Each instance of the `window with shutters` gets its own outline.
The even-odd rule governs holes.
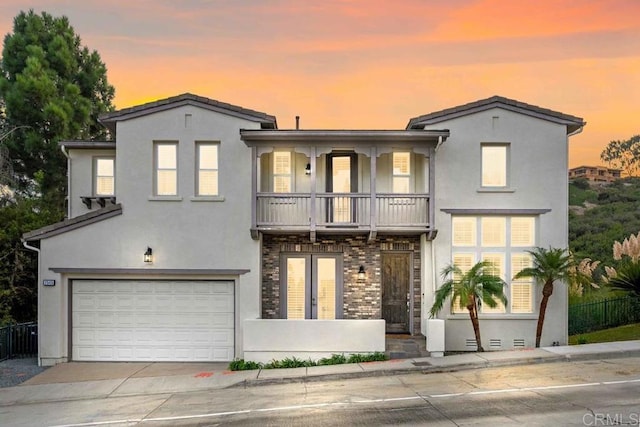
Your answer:
[[[498,314],[502,313],[525,314],[534,312],[534,282],[531,278],[515,280],[512,279],[519,271],[531,265],[531,256],[527,251],[534,249],[536,242],[536,217],[530,216],[469,216],[452,216],[452,262],[464,272],[468,271],[479,259],[491,262],[494,273],[503,279],[507,285],[505,291],[508,301],[507,307],[500,303],[493,309],[484,304],[479,312],[485,314]],[[467,313],[467,309],[460,309],[456,301],[452,301],[452,314]]]
[[[273,154],[273,191],[276,193],[290,193],[292,190],[292,157],[290,151],[275,151]]]
[[[392,192],[398,194],[406,194],[410,192],[410,188],[411,166],[410,161],[411,159],[410,152],[394,152],[392,156],[393,167],[392,182]]]
[[[453,264],[460,269],[462,274],[466,273],[475,263],[475,253],[453,253]],[[452,313],[456,314],[459,313],[468,313],[468,311],[464,305],[461,308],[459,298],[457,298],[452,301]],[[454,275],[453,280],[458,280],[461,278],[457,275]]]
[[[532,278],[522,278],[524,279],[512,280],[510,287],[511,288],[510,297],[511,313],[533,313],[533,292],[534,284]],[[511,267],[512,277],[525,268],[532,267],[532,259],[529,253],[523,252],[525,253],[513,253],[511,256]]]

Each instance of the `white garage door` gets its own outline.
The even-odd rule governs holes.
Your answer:
[[[77,361],[231,361],[234,357],[234,284],[228,281],[79,280],[74,280],[72,287],[72,358]]]

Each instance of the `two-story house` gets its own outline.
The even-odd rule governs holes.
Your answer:
[[[481,312],[481,326],[489,349],[533,347],[539,290],[532,281],[511,281],[512,276],[531,261],[526,251],[537,246],[567,247],[567,137],[583,129],[583,119],[500,97],[495,97],[411,119],[405,130],[279,130],[274,116],[188,94],[105,114],[100,121],[109,128],[115,140],[104,142],[67,141],[61,144],[69,160],[69,219],[24,235],[25,245],[39,251],[39,358],[43,366],[71,360],[154,361],[227,361],[237,358],[261,361],[292,356],[314,359],[336,353],[384,351],[386,333],[425,334],[428,315],[443,267],[453,262],[465,268],[482,259],[491,260],[506,281],[509,304]],[[475,341],[467,314],[449,309],[444,311],[447,350],[475,350]],[[548,309],[543,345],[567,342],[567,293],[557,292]]]

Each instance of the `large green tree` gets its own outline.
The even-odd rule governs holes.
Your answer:
[[[107,82],[106,67],[98,53],[84,46],[66,17],[55,17],[45,12],[38,14],[32,10],[18,14],[14,19],[13,32],[5,35],[0,66],[0,98],[4,108],[0,113],[4,130],[9,131],[20,126],[24,127],[7,137],[5,141],[16,177],[18,191],[32,190],[36,172],[42,172],[42,196],[53,209],[63,212],[66,189],[66,161],[58,146],[58,141],[70,139],[101,139],[106,137],[105,130],[97,121],[98,115],[113,109],[114,88]]]
[[[55,17],[45,12],[38,14],[31,11],[18,13],[14,20],[13,32],[5,35],[0,66],[0,322],[32,320],[35,316],[36,299],[37,261],[35,254],[22,246],[21,238],[22,234],[63,218],[67,183],[66,174],[66,160],[58,145],[58,141],[79,139],[90,140],[107,138],[106,130],[96,121],[99,114],[113,110],[114,89],[107,81],[106,68],[98,53],[84,46],[66,17]]]

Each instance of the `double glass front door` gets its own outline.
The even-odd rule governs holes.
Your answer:
[[[282,276],[281,281],[281,311],[285,319],[323,319],[330,320],[342,317],[342,260],[341,255],[297,254],[283,256],[281,267]]]

